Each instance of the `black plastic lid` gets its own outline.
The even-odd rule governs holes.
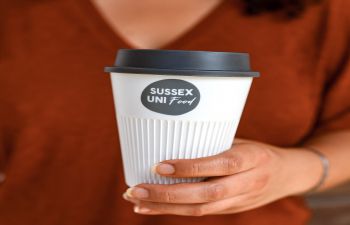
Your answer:
[[[144,74],[180,75],[189,76],[199,76],[238,77],[258,77],[260,73],[251,71],[250,68],[249,54],[245,53],[223,52],[197,51],[167,50],[139,49],[120,49],[117,54],[115,65],[111,67],[105,67],[105,72],[131,73]]]

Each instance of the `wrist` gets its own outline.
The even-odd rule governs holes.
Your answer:
[[[286,185],[291,196],[292,195],[299,195],[304,194],[308,192],[312,189],[318,184],[322,177],[324,172],[323,164],[318,155],[306,148],[292,148],[287,150],[282,154],[284,159],[286,171],[286,178],[287,176]]]

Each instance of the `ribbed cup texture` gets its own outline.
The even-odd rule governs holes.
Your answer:
[[[142,183],[169,184],[184,182],[198,182],[205,178],[172,178],[160,176],[152,172],[152,167],[159,162],[170,159],[191,159],[214,155],[226,150],[230,148],[232,144],[237,125],[235,121],[222,121],[166,120],[137,118],[118,115],[118,123],[121,143],[124,171],[126,182],[130,187]]]

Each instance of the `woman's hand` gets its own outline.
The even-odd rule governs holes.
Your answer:
[[[154,171],[160,175],[171,177],[210,177],[204,181],[196,183],[184,183],[167,185],[155,184],[141,184],[128,189],[124,195],[125,199],[135,204],[135,212],[148,215],[165,214],[196,216],[215,214],[231,214],[255,208],[287,196],[303,193],[311,188],[316,184],[322,173],[322,165],[318,157],[313,153],[303,149],[284,149],[257,142],[236,139],[232,148],[218,155],[195,159],[184,159],[163,161],[154,167]]]

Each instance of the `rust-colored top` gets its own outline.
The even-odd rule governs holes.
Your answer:
[[[113,64],[116,49],[131,47],[109,28],[88,0],[60,1],[37,0],[29,1],[10,0],[2,2],[0,9],[0,169],[7,177],[0,185],[0,225],[114,225],[119,224],[152,225],[164,224],[171,225],[239,224],[250,225],[304,225],[309,217],[309,212],[300,198],[284,199],[264,207],[240,214],[202,217],[156,216],[146,216],[134,214],[130,203],[123,200],[121,196],[126,188],[124,181],[109,75],[103,72],[104,66]],[[350,128],[350,71],[349,48],[350,26],[350,0],[329,0],[310,8],[299,18],[292,20],[284,20],[275,15],[266,13],[259,16],[243,16],[239,0],[226,0],[190,31],[164,48],[202,50],[250,52],[253,69],[261,72],[261,77],[254,80],[238,131],[237,137],[257,140],[280,146],[294,146],[317,131],[326,132]]]

